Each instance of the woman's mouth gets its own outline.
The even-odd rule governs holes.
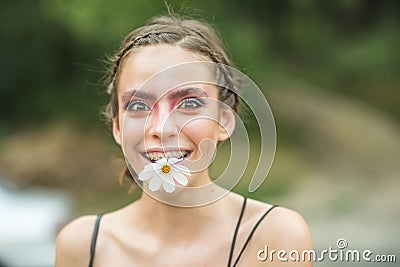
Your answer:
[[[184,151],[177,151],[159,152],[150,152],[142,153],[142,155],[153,163],[160,159],[165,158],[169,159],[170,158],[182,159],[187,157],[191,152],[192,151],[186,150]]]

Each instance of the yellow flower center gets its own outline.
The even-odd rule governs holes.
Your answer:
[[[171,168],[169,165],[164,165],[161,169],[163,173],[169,173]]]

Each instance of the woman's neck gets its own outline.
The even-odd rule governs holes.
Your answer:
[[[136,202],[136,207],[140,215],[140,223],[143,223],[161,239],[181,241],[187,239],[195,238],[211,227],[216,227],[234,212],[234,208],[229,200],[232,196],[229,195],[211,203],[200,207],[179,207],[166,204],[144,193],[141,198],[141,199]],[[213,190],[222,191],[222,189],[216,184]]]

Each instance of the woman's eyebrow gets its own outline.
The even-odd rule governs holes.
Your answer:
[[[138,98],[155,100],[156,98],[156,96],[152,94],[148,93],[144,91],[133,89],[126,91],[122,96],[122,102],[129,102],[134,97],[138,97]]]
[[[199,88],[194,87],[190,87],[188,88],[176,89],[172,91],[168,94],[168,98],[171,99],[175,98],[179,98],[183,97],[187,95],[193,94],[204,97],[208,97],[208,94],[203,90]]]

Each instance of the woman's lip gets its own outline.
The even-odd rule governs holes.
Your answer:
[[[187,151],[191,152],[192,150],[184,148],[151,148],[153,149],[148,149],[140,153],[157,153],[174,152],[180,152]]]
[[[145,161],[149,163],[153,163],[149,160],[151,159],[149,159],[144,155],[144,153],[140,153],[140,154]]]

